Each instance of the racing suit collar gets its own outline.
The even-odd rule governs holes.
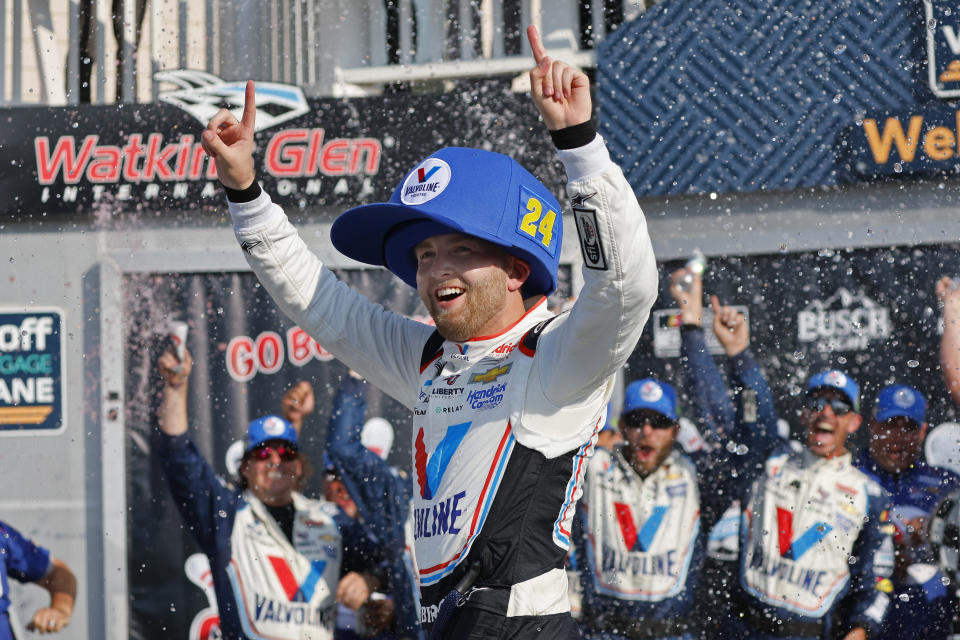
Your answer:
[[[521,334],[538,322],[550,318],[552,314],[545,304],[546,298],[543,298],[528,310],[510,327],[495,335],[478,337],[464,342],[445,341],[443,347],[443,359],[448,362],[460,362],[475,363],[487,356],[502,346],[510,344],[515,348]],[[504,358],[513,348],[501,352]],[[502,355],[498,352],[495,356]]]
[[[527,318],[535,315],[535,310],[546,310],[546,297],[540,297],[538,301],[525,311],[523,315],[519,318],[511,325],[498,334],[476,337],[460,344],[470,344],[493,340],[495,340],[511,332]]]
[[[811,468],[819,466],[834,467],[840,469],[851,466],[852,454],[848,451],[841,455],[830,458],[824,458],[815,454],[804,446],[802,453],[802,463],[805,468]]]
[[[272,517],[264,504],[249,490],[243,491],[243,497],[257,518],[262,521],[272,537],[279,541],[286,546],[295,551],[293,544],[289,541],[274,518]],[[295,522],[297,515],[310,509],[311,505],[307,498],[296,491],[292,493],[293,504],[295,511]]]

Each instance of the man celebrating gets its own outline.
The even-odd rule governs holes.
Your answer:
[[[253,155],[253,85],[249,83],[242,122],[223,110],[212,119],[202,137],[227,192],[237,237],[254,272],[285,312],[344,363],[413,411],[415,551],[421,586],[421,620],[436,638],[526,637],[543,634],[559,639],[579,636],[569,611],[564,560],[570,545],[570,527],[585,465],[612,389],[614,375],[634,349],[656,295],[656,266],[643,216],[632,190],[592,126],[589,81],[583,73],[549,58],[534,27],[527,31],[537,67],[531,71],[531,94],[551,134],[566,170],[585,258],[584,287],[570,312],[553,321],[544,298],[556,288],[562,229],[561,207],[547,188],[510,158],[491,152],[459,148],[441,149],[412,169],[387,202],[358,207],[343,214],[330,230],[333,244],[350,258],[385,267],[418,291],[438,330],[386,311],[338,281],[307,248],[283,213],[256,184]]]
[[[159,456],[178,509],[211,564],[223,638],[233,640],[258,638],[331,640],[333,636],[336,600],[356,611],[380,583],[373,575],[358,572],[371,566],[378,551],[364,529],[329,503],[309,499],[297,492],[305,473],[294,425],[277,416],[266,416],[253,421],[248,428],[239,474],[239,490],[220,481],[187,436],[187,381],[192,369],[192,358],[187,350],[181,363],[171,347],[160,356],[157,366],[165,382],[158,418],[161,435]]]
[[[806,428],[806,448],[798,454],[767,429],[761,429],[747,442],[750,452],[742,457],[742,468],[749,472],[759,463],[760,472],[745,496],[740,549],[740,588],[734,597],[743,618],[738,621],[744,636],[754,638],[794,637],[799,638],[843,637],[847,640],[863,639],[878,632],[890,600],[885,585],[892,571],[892,545],[887,520],[888,495],[880,486],[854,467],[845,441],[860,425],[858,385],[841,371],[827,371],[810,377],[805,407],[800,416]]]
[[[611,463],[603,466],[598,459],[591,460],[578,516],[578,557],[583,565],[583,621],[587,637],[608,640],[639,638],[695,638],[697,625],[691,614],[695,600],[694,587],[702,569],[707,533],[725,504],[723,487],[725,450],[717,447],[713,456],[705,450],[686,456],[674,447],[679,429],[676,394],[670,384],[650,378],[628,384],[620,424],[625,443],[610,455]],[[711,471],[698,476],[695,461]]]
[[[856,462],[857,466],[892,495],[891,520],[895,529],[895,565],[891,608],[878,638],[901,639],[944,638],[952,631],[955,605],[943,573],[936,570],[934,555],[926,539],[927,524],[939,501],[960,485],[960,479],[952,471],[927,465],[921,454],[927,429],[926,414],[927,400],[916,388],[895,383],[882,389],[876,400],[875,415],[868,425],[870,437],[868,450],[861,453]]]

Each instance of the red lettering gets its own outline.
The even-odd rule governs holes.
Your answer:
[[[254,350],[255,346],[252,340],[247,336],[239,336],[232,339],[228,344],[226,352],[227,368],[229,374],[235,381],[244,382],[251,380],[257,372],[257,367],[253,357]]]
[[[206,153],[200,144],[196,144],[193,150],[193,155],[191,160],[188,178],[192,180],[199,180],[203,171],[203,162],[206,157]],[[210,164],[215,165],[212,161]]]
[[[273,176],[302,176],[306,158],[306,150],[301,146],[286,146],[306,142],[310,131],[303,129],[291,129],[281,132],[273,137],[267,147],[266,156],[267,169]]]
[[[129,135],[128,144],[123,148],[124,156],[124,161],[123,176],[125,180],[132,182],[138,182],[141,178],[141,174],[137,166],[139,159],[144,155],[145,149],[141,144],[142,136],[138,133]]]
[[[294,327],[287,330],[287,352],[290,362],[297,366],[302,366],[311,360],[313,356],[312,348],[314,342],[307,333],[298,327]]]
[[[170,159],[173,157],[177,149],[177,144],[169,144],[160,151],[160,147],[163,141],[163,136],[159,134],[151,134],[148,139],[148,145],[143,174],[143,180],[153,180],[154,176],[164,181],[168,181],[173,179],[173,171],[169,164]]]
[[[180,150],[178,154],[175,172],[175,179],[182,180],[186,177],[189,165],[190,150],[194,140],[193,135],[185,135],[181,137]]]
[[[93,158],[88,167],[86,174],[87,180],[94,183],[104,183],[117,182],[119,178],[121,155],[121,149],[117,146],[111,146],[103,145],[95,148]]]
[[[71,136],[61,136],[58,140],[51,157],[49,139],[45,136],[35,137],[35,151],[37,163],[38,179],[41,184],[50,184],[55,181],[58,173],[63,169],[65,173],[63,179],[66,184],[78,183],[98,138],[96,135],[85,136],[78,158],[76,154],[75,138]]]
[[[318,168],[318,160],[321,147],[324,136],[324,129],[313,129],[311,133],[308,149],[306,175],[311,176],[316,175]]]
[[[337,139],[324,146],[321,162],[322,172],[327,175],[344,175],[347,171],[347,157],[350,141],[343,139]]]
[[[260,334],[256,340],[256,352],[260,373],[271,374],[276,373],[282,365],[284,360],[284,352],[281,338],[276,332],[268,331]]]
[[[350,159],[349,172],[352,176],[360,173],[360,166],[363,156],[366,155],[366,163],[362,170],[367,174],[373,174],[377,173],[379,165],[381,153],[381,146],[378,140],[370,138],[361,138],[356,140],[351,151]]]

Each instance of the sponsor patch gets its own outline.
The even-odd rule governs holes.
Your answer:
[[[402,186],[401,195],[401,203],[414,206],[423,204],[433,199],[442,193],[449,184],[452,176],[451,170],[448,164],[439,158],[428,158],[408,175]]]
[[[484,372],[473,374],[468,382],[471,384],[486,384],[496,382],[499,377],[508,374],[512,366],[512,362],[501,366],[495,366]]]
[[[596,210],[585,206],[585,202],[595,194],[578,194],[572,198],[571,203],[585,265],[589,268],[599,270],[607,270],[608,266],[598,226]]]
[[[673,498],[681,497],[685,497],[687,494],[687,484],[679,484],[677,485],[667,486],[665,489],[667,495]]]

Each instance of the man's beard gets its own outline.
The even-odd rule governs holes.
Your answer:
[[[482,329],[495,314],[501,311],[505,303],[507,287],[507,274],[498,270],[485,279],[468,285],[464,293],[465,303],[460,309],[450,312],[439,309],[432,287],[428,294],[421,293],[421,297],[442,337],[455,342],[462,342],[478,337]]]

